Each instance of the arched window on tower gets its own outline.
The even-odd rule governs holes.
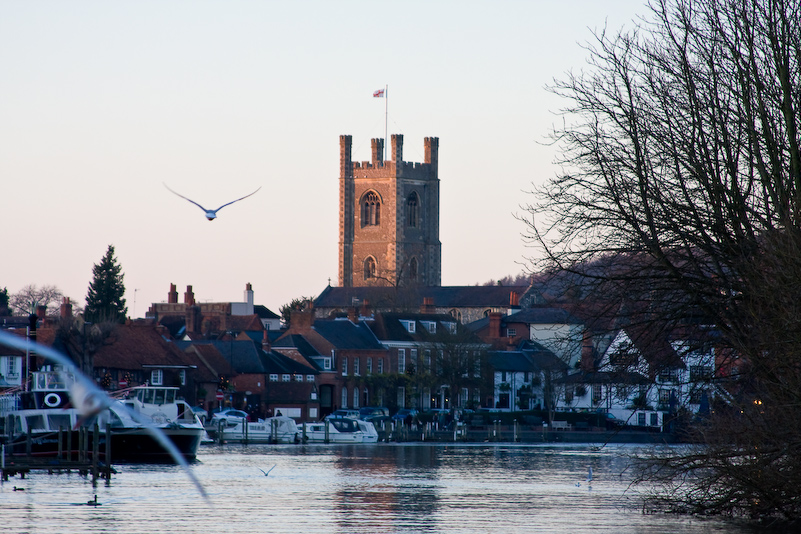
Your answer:
[[[375,192],[371,191],[362,197],[361,206],[361,226],[378,226],[380,223],[380,208],[381,202],[379,197]]]
[[[364,280],[368,280],[376,277],[376,263],[373,257],[367,257],[364,262]]]
[[[412,192],[408,197],[406,202],[407,212],[407,226],[416,228],[419,227],[419,198],[416,192]]]
[[[413,282],[417,280],[418,274],[418,263],[416,258],[412,258],[409,263],[408,277],[409,281]]]

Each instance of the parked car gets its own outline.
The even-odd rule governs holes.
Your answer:
[[[339,409],[328,415],[325,419],[336,418],[340,418],[359,419],[360,414],[358,410]]]
[[[204,422],[207,420],[209,415],[207,410],[200,406],[195,406],[191,408],[194,413],[200,420]]]
[[[363,407],[359,409],[359,419],[366,420],[371,417],[382,416],[389,416],[389,409],[385,407]]]
[[[409,409],[403,408],[393,415],[392,418],[395,421],[405,421],[408,415],[414,418],[419,412],[415,409]]]
[[[234,425],[240,422],[243,418],[248,422],[250,419],[249,414],[243,411],[231,408],[226,408],[221,411],[215,411],[209,423],[215,426],[221,423],[225,425]]]

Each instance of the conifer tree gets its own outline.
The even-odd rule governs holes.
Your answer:
[[[84,315],[87,321],[98,323],[98,322],[109,321],[121,323],[125,321],[127,314],[127,308],[123,297],[125,290],[123,282],[124,274],[114,255],[114,245],[109,245],[106,253],[99,263],[93,266],[93,279],[89,286],[86,301],[86,306]]]

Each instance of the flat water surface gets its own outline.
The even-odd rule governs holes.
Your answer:
[[[24,479],[15,477],[0,485],[0,527],[4,533],[223,533],[280,532],[304,534],[331,533],[524,533],[738,533],[752,532],[739,524],[720,520],[643,513],[641,499],[628,486],[627,455],[634,451],[630,445],[605,447],[499,444],[485,445],[417,444],[275,446],[271,445],[217,445],[204,447],[192,468],[211,498],[205,501],[180,467],[160,465],[118,465],[109,485],[102,480],[93,488],[91,481],[78,475],[33,473]],[[587,484],[588,467],[593,468],[593,481]],[[98,506],[85,505],[97,495]],[[274,466],[268,477],[262,473]]]

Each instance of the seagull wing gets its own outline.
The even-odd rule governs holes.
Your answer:
[[[251,193],[242,197],[222,205],[222,206],[213,211],[216,212],[222,209],[222,208],[251,196],[257,192],[262,188],[260,186],[258,189]]]
[[[74,404],[77,400],[81,405],[78,411],[98,413],[114,404],[115,409],[123,409],[134,419],[143,425],[147,432],[167,450],[175,461],[181,466],[203,497],[208,501],[208,496],[205,490],[190,468],[186,460],[177,448],[162,431],[148,423],[141,414],[127,408],[121,403],[117,403],[98,387],[77,368],[72,360],[48,346],[32,342],[25,338],[2,331],[0,331],[0,345],[5,345],[23,351],[34,349],[38,355],[49,359],[62,366],[74,375],[76,380],[79,384],[78,389],[82,398],[70,399]]]
[[[186,200],[202,209],[205,213],[209,211],[198,203],[174,191],[167,186],[165,182],[163,184],[169,191],[183,199]]]

